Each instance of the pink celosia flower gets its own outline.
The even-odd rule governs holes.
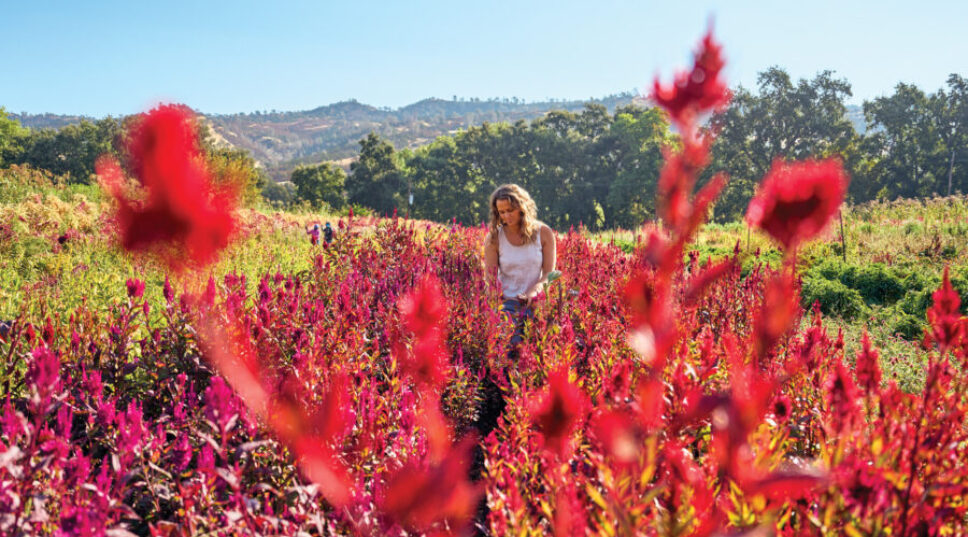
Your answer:
[[[143,295],[145,288],[145,284],[143,281],[136,278],[126,280],[127,293],[130,298],[139,298]]]
[[[44,405],[50,400],[50,396],[59,389],[60,385],[59,371],[60,367],[60,361],[57,355],[46,347],[38,347],[31,352],[32,360],[28,366],[26,378],[29,384],[33,388],[32,403]]]
[[[804,242],[815,237],[822,232],[842,203],[849,179],[839,160],[833,159],[787,163],[778,159],[765,177],[747,210],[746,219],[751,225],[761,228],[777,241],[789,252]]]

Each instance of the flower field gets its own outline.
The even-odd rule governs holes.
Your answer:
[[[968,322],[947,268],[927,307],[924,336],[914,350],[923,369],[923,388],[908,392],[881,370],[890,360],[863,334],[856,342],[830,330],[821,307],[803,308],[800,256],[834,219],[848,180],[835,160],[775,164],[750,207],[747,219],[782,247],[769,261],[739,245],[713,260],[691,248],[725,178],[716,177],[692,192],[708,160],[708,144],[696,129],[697,119],[729,98],[718,75],[722,62],[711,34],[702,43],[692,70],[667,88],[656,82],[655,97],[683,133],[680,147],[669,149],[659,185],[663,226],[646,226],[630,253],[574,230],[557,234],[560,277],[537,300],[522,343],[512,347],[513,320],[501,316],[498,282],[480,266],[485,228],[436,225],[402,219],[341,218],[333,245],[310,247],[297,216],[231,212],[231,193],[210,191],[177,107],[149,112],[131,146],[134,174],[148,193],[134,196],[118,163],[102,162],[107,199],[61,201],[101,208],[74,214],[62,236],[65,214],[36,194],[23,195],[17,221],[0,229],[0,249],[19,252],[17,307],[5,303],[0,349],[4,362],[0,416],[0,533],[7,535],[659,535],[968,535]],[[35,268],[21,239],[29,229],[48,266]]]

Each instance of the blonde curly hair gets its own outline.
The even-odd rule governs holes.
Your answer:
[[[526,190],[515,184],[505,184],[498,187],[490,196],[490,219],[491,241],[496,240],[499,228],[503,227],[496,204],[498,200],[506,200],[510,202],[513,208],[520,209],[522,214],[521,221],[521,232],[527,242],[533,242],[538,234],[540,223],[537,218],[536,204]]]

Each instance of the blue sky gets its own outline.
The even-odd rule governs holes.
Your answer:
[[[942,1],[737,2],[555,1],[284,1],[172,1],[168,2],[0,0],[5,55],[0,68],[0,105],[11,112],[115,115],[139,112],[160,101],[181,102],[206,113],[250,112],[257,110],[303,110],[351,98],[377,106],[399,107],[427,97],[516,97],[531,101],[550,98],[581,99],[632,90],[646,91],[656,73],[669,80],[673,71],[690,63],[691,53],[711,18],[725,50],[729,83],[755,87],[757,73],[773,65],[784,67],[797,79],[829,68],[853,85],[852,103],[891,93],[897,82],[913,83],[930,93],[942,87],[950,72],[968,76],[968,45],[963,26],[968,17],[968,2]]]

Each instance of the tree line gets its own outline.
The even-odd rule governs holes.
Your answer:
[[[330,162],[300,166],[291,172],[291,183],[266,183],[266,176],[247,152],[204,145],[206,154],[222,175],[241,182],[251,201],[259,192],[278,206],[295,201],[339,211],[351,206],[384,214],[396,212],[435,221],[474,224],[486,220],[488,195],[500,184],[513,181],[531,191],[543,220],[560,230],[580,222],[592,229],[635,226],[655,216],[655,188],[661,167],[663,147],[677,144],[677,136],[659,110],[633,105],[620,106],[611,114],[601,104],[588,104],[581,112],[553,111],[535,120],[510,123],[485,123],[442,136],[417,149],[396,150],[388,140],[372,133],[360,140],[358,158],[347,171]],[[850,84],[825,70],[811,79],[794,80],[780,67],[759,74],[756,89],[737,88],[727,109],[708,120],[705,129],[716,134],[708,174],[725,171],[731,180],[714,208],[713,220],[723,222],[740,218],[759,181],[777,158],[840,157],[851,175],[849,198],[854,202],[968,192],[968,80],[952,73],[944,87],[930,94],[913,85],[900,83],[891,94],[862,103],[867,130],[859,134],[848,119],[845,101],[851,96]],[[130,119],[109,118],[55,129],[24,129],[0,110],[0,167],[16,164],[46,169],[70,182],[91,182],[96,158],[105,152],[118,154]]]
[[[324,204],[338,210],[349,204],[368,207],[381,214],[409,212],[412,216],[438,221],[456,220],[470,225],[486,220],[488,195],[500,184],[513,181],[528,189],[536,200],[542,220],[559,229],[581,223],[590,228],[633,227],[655,216],[654,200],[664,146],[676,143],[676,135],[658,110],[634,106],[620,107],[611,115],[601,105],[589,105],[580,113],[556,111],[530,122],[495,124],[487,123],[444,136],[419,149],[398,151],[386,140],[372,133],[360,142],[359,157],[348,173],[331,163],[298,167],[292,174],[293,196],[314,204]],[[863,103],[866,132],[858,133],[848,118],[845,100],[851,96],[850,84],[825,70],[811,79],[792,80],[784,69],[772,68],[759,74],[756,90],[737,89],[728,108],[708,121],[706,130],[715,133],[709,174],[726,171],[731,180],[714,209],[713,219],[720,222],[740,219],[758,183],[775,160],[839,156],[852,176],[849,194],[851,202],[968,193],[968,81],[952,73],[945,87],[929,94],[910,84],[898,84],[892,94]]]

